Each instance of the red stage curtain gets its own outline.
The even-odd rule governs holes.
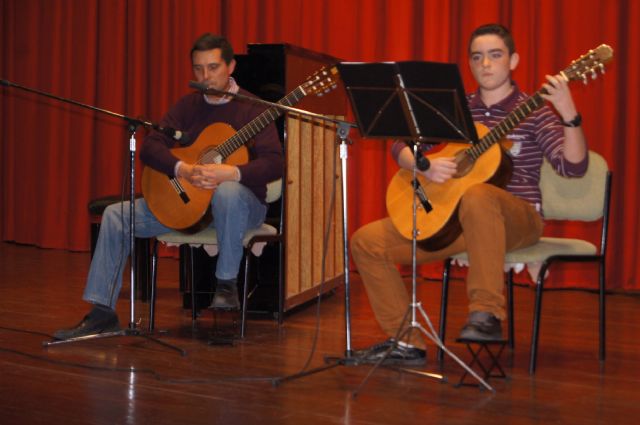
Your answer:
[[[247,43],[290,43],[352,61],[427,60],[459,63],[467,90],[475,89],[466,61],[467,38],[472,29],[486,22],[499,22],[511,28],[522,60],[514,75],[521,88],[530,93],[538,89],[546,74],[556,72],[589,49],[606,42],[615,49],[615,58],[606,75],[587,86],[574,84],[575,97],[591,149],[605,155],[615,174],[608,271],[609,287],[630,290],[639,289],[637,260],[639,199],[634,187],[638,180],[639,100],[640,2],[597,0],[330,0],[315,2],[300,0],[113,0],[108,2],[95,0],[0,0],[0,78],[124,114],[158,120],[167,107],[188,90],[186,83],[192,78],[188,54],[192,41],[204,31],[219,32],[230,38],[238,52],[243,52]],[[0,238],[43,247],[88,250],[87,202],[94,197],[120,192],[127,171],[128,137],[122,121],[10,88],[0,90],[1,165]],[[385,186],[397,169],[388,156],[389,142],[361,139],[356,136],[350,155],[350,231],[385,214],[384,197]],[[578,270],[567,274],[572,286],[592,286]],[[563,235],[575,230],[569,226],[553,223],[547,229],[548,234]],[[596,237],[596,232],[586,231],[584,237]],[[436,272],[438,267],[425,269],[427,274]],[[138,131],[139,144],[145,131]]]

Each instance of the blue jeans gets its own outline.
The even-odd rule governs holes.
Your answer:
[[[211,226],[216,229],[219,251],[215,275],[219,279],[233,279],[237,277],[243,254],[243,238],[247,230],[259,227],[264,221],[267,207],[259,201],[250,189],[237,182],[223,182],[215,191],[212,202],[212,209],[214,220]],[[103,214],[94,256],[91,263],[83,299],[91,303],[100,304],[114,308],[122,285],[123,273],[129,254],[129,201],[108,206]],[[173,230],[161,224],[150,211],[144,199],[138,199],[135,203],[135,229],[136,237],[143,238],[153,237]]]

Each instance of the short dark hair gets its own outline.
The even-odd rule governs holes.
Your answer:
[[[492,34],[499,36],[503,40],[505,44],[508,49],[510,55],[515,53],[515,44],[512,36],[510,31],[502,25],[493,23],[483,25],[475,29],[472,33],[469,40],[468,49],[468,53],[471,54],[471,45],[475,38],[483,35]]]
[[[229,41],[225,37],[209,33],[205,33],[198,38],[194,43],[190,53],[191,60],[195,51],[203,51],[212,50],[217,48],[221,49],[221,56],[226,63],[230,64],[234,57],[233,49]]]

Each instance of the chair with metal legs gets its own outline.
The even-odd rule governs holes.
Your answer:
[[[561,262],[592,262],[598,264],[599,312],[599,358],[602,362],[605,358],[605,333],[606,329],[605,302],[605,263],[607,246],[612,174],[604,158],[595,152],[589,151],[589,166],[585,176],[578,178],[568,178],[558,175],[546,160],[542,166],[540,185],[545,220],[558,220],[587,223],[598,222],[600,227],[598,246],[594,243],[582,239],[549,237],[543,237],[534,245],[506,253],[505,264],[541,264],[535,278],[535,294],[534,317],[532,329],[529,373],[534,375],[536,368],[544,280],[550,265]],[[446,260],[444,269],[439,333],[443,341],[445,336],[450,268],[452,260],[468,261],[467,253],[460,253]],[[515,345],[514,328],[513,284],[513,268],[507,274],[508,308],[508,344],[513,349]],[[443,359],[440,352],[438,358]]]
[[[155,304],[157,288],[157,246],[158,242],[173,246],[187,245],[189,250],[188,266],[186,272],[186,279],[190,287],[192,318],[194,325],[197,318],[197,308],[196,291],[194,283],[194,250],[198,247],[203,246],[207,248],[210,253],[217,254],[217,235],[214,228],[206,228],[195,234],[187,234],[177,231],[173,231],[157,236],[152,249],[152,261],[151,294],[149,330],[153,330],[155,326]],[[266,223],[255,229],[251,229],[246,232],[243,241],[245,254],[244,269],[244,281],[242,287],[241,318],[240,336],[244,339],[246,327],[246,316],[249,293],[249,285],[250,267],[253,260],[261,255],[265,244],[280,243],[279,268],[278,321],[282,322],[282,298],[284,284],[282,262],[283,220],[280,220],[279,228]],[[266,201],[270,204],[281,198],[283,179],[268,183]]]

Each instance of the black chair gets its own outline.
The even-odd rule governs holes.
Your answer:
[[[579,222],[600,222],[600,231],[599,246],[586,240],[567,238],[543,237],[534,245],[506,253],[505,261],[508,264],[541,264],[537,274],[533,325],[532,330],[529,373],[534,375],[536,367],[544,278],[551,264],[565,262],[592,262],[598,265],[599,275],[599,358],[602,362],[605,358],[606,317],[605,312],[605,270],[612,175],[603,157],[594,152],[589,151],[589,167],[585,176],[578,178],[566,178],[558,175],[546,160],[542,166],[540,184],[545,220],[567,220]],[[468,261],[466,253],[460,253],[446,260],[443,275],[442,299],[440,317],[440,338],[445,339],[450,267],[452,260]],[[509,346],[513,349],[515,345],[514,337],[513,268],[507,273],[508,308],[508,320],[509,324],[508,339]],[[442,359],[442,353],[438,352],[438,359]]]

